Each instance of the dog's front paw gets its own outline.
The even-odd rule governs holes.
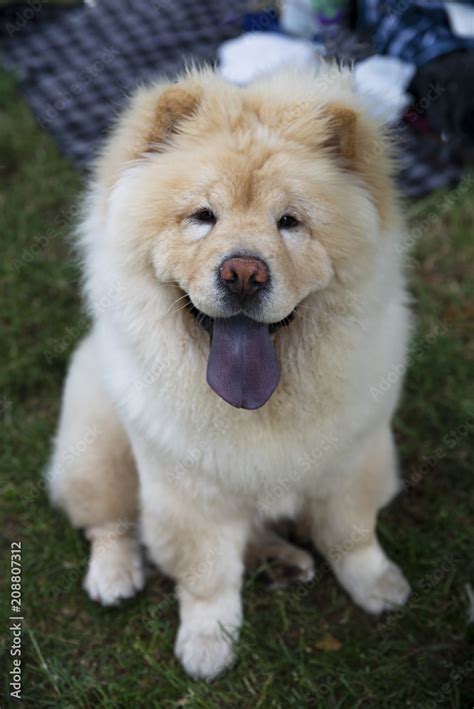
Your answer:
[[[209,601],[197,599],[182,588],[178,587],[178,592],[180,599],[180,611],[181,621],[175,645],[175,654],[180,661],[185,671],[194,679],[203,679],[210,682],[234,663],[235,657],[234,646],[238,639],[242,620],[242,612],[240,594],[236,589],[222,594]]]
[[[387,568],[377,577],[368,583],[354,589],[353,595],[354,601],[370,614],[379,614],[385,611],[394,610],[404,605],[408,598],[410,593],[410,587],[402,572],[398,566],[390,562]]]
[[[209,682],[214,679],[226,669],[232,665],[235,659],[235,654],[233,648],[233,638],[222,628],[218,626],[213,630],[198,629],[181,625],[178,634],[175,647],[175,653],[187,674],[194,679],[203,679]]]
[[[120,539],[112,541],[101,547],[92,547],[91,556],[88,569],[83,585],[90,598],[106,606],[116,605],[122,600],[133,597],[144,586],[145,580],[142,558],[137,545],[129,540]]]
[[[378,549],[373,549],[351,554],[337,574],[342,584],[354,601],[367,612],[373,614],[379,614],[385,611],[394,610],[404,605],[410,595],[410,587],[400,568],[392,562]]]

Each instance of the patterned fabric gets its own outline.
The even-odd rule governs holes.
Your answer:
[[[463,49],[474,50],[474,40],[456,37],[451,30],[447,13],[444,8],[445,3],[438,0],[359,0],[359,21],[361,28],[373,32],[373,52],[390,55],[419,66],[443,54]],[[474,5],[470,0],[464,4]]]
[[[452,187],[458,184],[464,175],[464,167],[450,145],[442,142],[440,138],[430,135],[421,135],[408,127],[402,120],[395,129],[398,139],[398,149],[397,156],[399,164],[399,170],[395,180],[401,192],[407,197],[418,198],[442,187]]]
[[[89,162],[127,96],[139,84],[146,83],[163,74],[172,76],[193,59],[214,61],[217,47],[225,40],[239,34],[243,0],[101,0],[93,6],[81,6],[59,12],[42,20],[43,5],[39,0],[36,15],[18,33],[10,28],[19,27],[27,10],[20,11],[16,25],[12,12],[4,23],[3,52],[5,67],[19,75],[22,92],[40,124],[51,133],[61,150],[82,167]]]

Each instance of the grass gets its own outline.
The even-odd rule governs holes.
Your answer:
[[[15,703],[8,696],[10,637],[8,633],[10,541],[23,541],[23,703],[37,707],[309,707],[472,707],[474,684],[472,633],[468,632],[466,583],[474,580],[472,564],[472,470],[469,464],[469,432],[472,428],[473,400],[469,396],[472,300],[474,180],[465,180],[456,191],[440,193],[407,208],[419,236],[412,255],[411,284],[419,324],[404,395],[396,426],[407,489],[380,517],[379,532],[388,552],[403,568],[412,584],[414,595],[404,610],[375,620],[354,607],[329,573],[323,573],[308,587],[270,593],[256,576],[247,579],[244,592],[246,619],[236,668],[210,686],[187,679],[172,654],[178,611],[170,583],[156,575],[142,594],[119,609],[104,609],[90,602],[80,587],[87,556],[86,542],[48,503],[41,482],[41,471],[48,457],[58,411],[62,382],[70,353],[87,326],[80,309],[77,268],[69,257],[66,238],[71,212],[81,186],[77,174],[57,152],[50,139],[38,129],[11,79],[0,73],[0,95],[8,110],[0,117],[1,155],[0,228],[3,252],[0,261],[1,335],[0,416],[3,424],[0,468],[2,552],[0,577],[2,674],[0,689],[7,707]]]

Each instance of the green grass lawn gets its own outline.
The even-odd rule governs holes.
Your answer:
[[[137,598],[116,609],[104,609],[91,602],[80,588],[88,553],[85,541],[47,501],[40,476],[49,454],[68,357],[87,325],[80,308],[78,270],[70,256],[66,238],[81,184],[77,174],[58,153],[50,139],[39,130],[11,80],[0,73],[0,100],[8,109],[0,114],[1,156],[0,218],[0,285],[1,351],[0,414],[2,425],[0,505],[2,559],[0,563],[2,682],[3,706],[14,706],[8,695],[10,637],[8,633],[10,541],[21,540],[23,556],[23,703],[37,707],[322,707],[472,707],[474,703],[473,633],[468,629],[466,582],[474,583],[472,463],[469,459],[469,433],[473,427],[473,399],[469,394],[472,315],[474,179],[466,179],[455,191],[438,193],[407,208],[417,241],[412,253],[411,284],[418,325],[405,392],[396,425],[407,490],[380,516],[379,533],[389,554],[401,565],[413,587],[413,596],[403,611],[374,620],[355,607],[329,574],[322,571],[310,586],[271,593],[257,576],[246,580],[244,599],[246,619],[236,668],[211,685],[188,680],[172,654],[178,611],[171,583],[155,575]]]

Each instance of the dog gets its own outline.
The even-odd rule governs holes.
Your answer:
[[[387,558],[376,537],[376,514],[400,490],[397,459],[391,427],[406,364],[411,322],[404,274],[405,228],[392,183],[392,157],[386,134],[353,91],[350,70],[328,67],[318,71],[282,71],[241,88],[227,83],[211,69],[191,69],[177,80],[138,89],[99,156],[76,237],[83,262],[85,299],[93,320],[91,330],[74,353],[66,380],[58,430],[47,475],[50,497],[91,540],[90,560],[84,584],[89,597],[107,606],[132,596],[144,586],[143,546],[160,571],[175,580],[181,618],[174,651],[189,676],[211,681],[233,663],[242,619],[241,585],[247,559],[277,558],[290,565],[301,582],[314,577],[313,556],[272,532],[272,524],[281,519],[295,520],[330,565],[338,581],[357,605],[374,615],[403,605],[410,589],[400,569]]]

